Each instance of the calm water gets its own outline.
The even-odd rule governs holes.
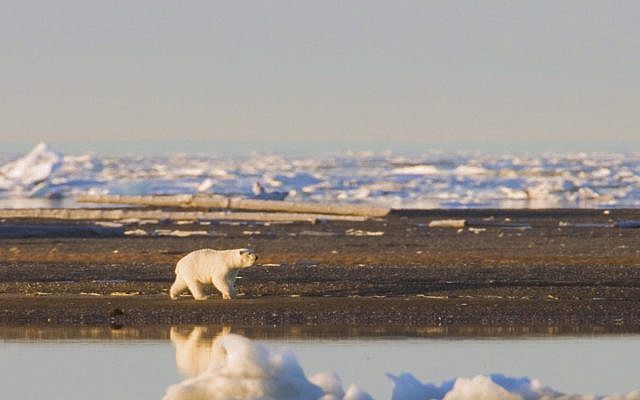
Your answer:
[[[292,351],[307,375],[328,371],[337,373],[346,387],[353,382],[377,399],[390,399],[393,385],[385,373],[410,372],[422,382],[438,383],[456,377],[472,377],[479,374],[502,373],[509,376],[537,378],[545,385],[566,393],[596,394],[625,393],[640,388],[640,335],[505,338],[424,338],[274,339],[259,335],[255,342],[264,344],[269,348],[287,348]],[[46,332],[42,330],[34,334],[11,333],[0,336],[0,392],[5,399],[161,399],[169,386],[204,371],[211,362],[213,344],[220,336],[211,328],[181,327],[177,329],[164,328],[154,335],[100,335]]]

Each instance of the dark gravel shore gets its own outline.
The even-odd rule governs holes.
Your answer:
[[[640,220],[640,210],[544,210],[446,210],[425,212],[408,212],[366,222],[348,222],[276,224],[202,224],[196,220],[177,223],[158,222],[107,228],[88,222],[68,222],[36,220],[7,220],[0,222],[0,325],[95,325],[136,326],[166,324],[228,324],[245,328],[270,326],[299,327],[363,326],[408,329],[432,328],[462,330],[474,326],[541,332],[611,331],[640,332],[640,230],[612,226],[619,221]],[[254,247],[260,255],[259,265],[244,271],[237,287],[242,296],[234,301],[222,301],[216,292],[208,301],[198,302],[187,296],[171,302],[166,294],[172,280],[175,261],[191,250],[205,247],[220,248]],[[131,237],[122,235],[124,229],[207,231],[209,236],[176,237],[166,236]],[[468,223],[465,229],[427,227],[431,219],[464,218]]]

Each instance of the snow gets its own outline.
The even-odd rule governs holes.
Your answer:
[[[348,153],[332,157],[302,157],[259,154],[235,157],[219,156],[190,156],[182,154],[163,156],[112,157],[91,155],[60,155],[41,142],[25,155],[12,161],[5,155],[0,155],[0,159],[7,160],[0,168],[0,200],[13,198],[2,203],[6,206],[20,205],[20,198],[63,199],[82,194],[120,194],[135,195],[212,193],[250,198],[297,201],[362,203],[399,208],[462,208],[485,207],[497,208],[588,207],[640,207],[640,154],[579,153],[515,155],[451,154],[429,154],[412,157],[390,153]]]

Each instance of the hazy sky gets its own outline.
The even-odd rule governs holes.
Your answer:
[[[360,149],[389,149],[578,150],[640,150],[640,2],[634,1],[299,1],[47,1],[0,1],[0,152],[25,150],[41,139],[61,150],[168,152],[174,150],[218,153],[243,149],[298,151]]]

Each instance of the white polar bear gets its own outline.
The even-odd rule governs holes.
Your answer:
[[[223,299],[231,299],[236,297],[235,280],[240,269],[252,266],[257,259],[257,255],[249,249],[243,248],[242,249],[222,250],[202,249],[191,252],[178,261],[175,269],[176,279],[170,289],[170,297],[175,300],[185,289],[189,289],[196,300],[204,300],[208,297],[203,293],[203,284],[211,284],[222,293]]]

